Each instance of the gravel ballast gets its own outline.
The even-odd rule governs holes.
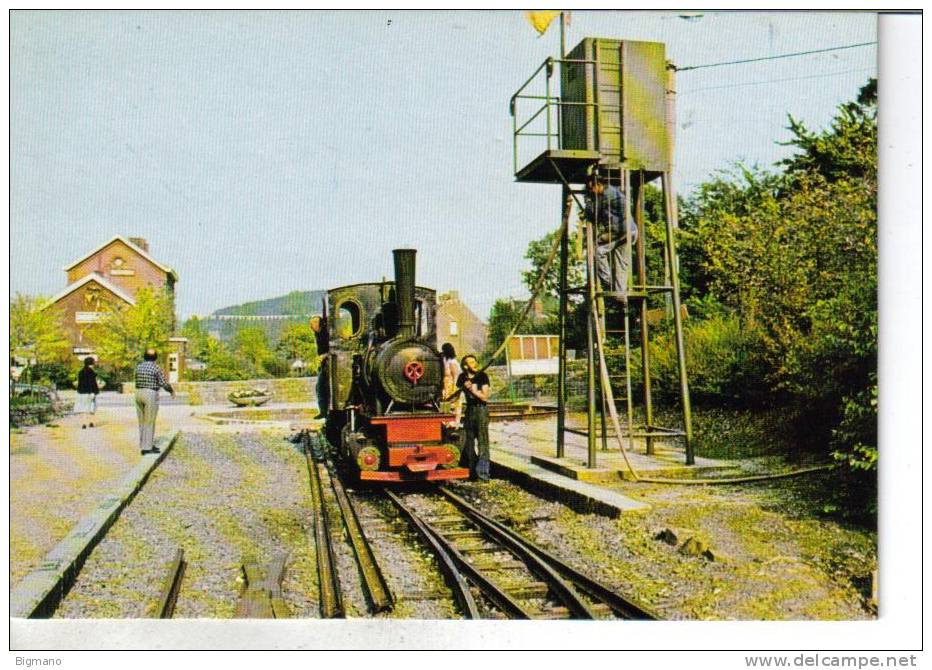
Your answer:
[[[241,564],[251,560],[264,563],[283,550],[289,554],[282,591],[293,617],[318,617],[316,565],[310,530],[310,494],[303,454],[279,433],[209,434],[185,434],[88,559],[75,584],[55,615],[66,618],[130,618],[146,616],[147,607],[157,598],[159,588],[176,547],[182,547],[188,564],[174,614],[176,618],[196,617],[225,618],[234,617],[242,583]]]

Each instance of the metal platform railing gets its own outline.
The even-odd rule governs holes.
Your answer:
[[[621,109],[620,104],[603,104],[597,99],[589,102],[564,100],[554,92],[551,79],[558,63],[561,69],[565,65],[581,65],[585,68],[591,67],[593,72],[592,80],[598,82],[597,60],[556,58],[548,57],[511,97],[509,107],[512,120],[513,144],[513,172],[517,175],[519,171],[520,138],[544,138],[538,141],[538,153],[565,149],[563,135],[562,110],[566,108],[585,107],[592,107],[597,119],[602,111],[617,111],[620,115]],[[518,103],[522,100],[542,101],[539,107],[532,110],[526,120],[522,118]],[[537,92],[525,92],[536,83]],[[544,121],[532,126],[540,117],[544,114]],[[540,82],[540,73],[544,73],[542,88]]]

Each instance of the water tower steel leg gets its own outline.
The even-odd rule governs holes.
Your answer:
[[[596,280],[594,262],[594,234],[592,222],[586,222],[587,281],[587,408],[587,467],[592,468],[596,467],[596,428],[595,377],[596,369],[594,343],[594,330],[596,326],[595,303]]]
[[[557,399],[558,408],[557,417],[557,443],[556,458],[563,458],[565,451],[565,421],[567,392],[566,387],[567,370],[566,357],[566,326],[568,302],[567,288],[569,220],[572,203],[572,197],[568,186],[564,185],[562,192],[563,209],[562,214],[562,228],[564,232],[561,242],[560,251],[559,290],[559,361]]]
[[[640,302],[640,328],[642,375],[644,398],[646,432],[650,434],[653,423],[648,327],[647,317],[648,307],[647,295]],[[638,266],[638,279],[643,291],[647,284],[646,275],[646,230],[644,222],[644,173],[639,171],[635,200],[636,222],[638,230],[637,248]],[[646,446],[646,453],[651,456],[654,452],[653,438],[649,435],[645,438]]]
[[[675,243],[676,216],[677,216],[675,199],[672,188],[672,181],[670,173],[665,171],[662,175],[662,187],[665,210],[667,244],[670,262],[671,282],[673,298],[673,312],[681,393],[681,400],[685,433],[686,465],[692,465],[695,461],[692,435],[691,416],[691,408],[686,367],[681,308],[678,277],[678,262]]]

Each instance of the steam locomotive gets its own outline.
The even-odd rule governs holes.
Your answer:
[[[328,369],[331,397],[325,431],[342,464],[357,473],[361,480],[388,482],[447,480],[469,478],[469,469],[459,467],[460,453],[458,434],[446,425],[454,416],[441,411],[443,384],[443,363],[437,348],[435,290],[415,286],[415,249],[393,250],[395,281],[350,285],[329,290],[327,299],[330,357]]]

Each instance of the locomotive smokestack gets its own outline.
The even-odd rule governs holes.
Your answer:
[[[402,337],[412,337],[415,333],[415,315],[414,311],[415,299],[415,258],[417,253],[415,249],[395,249],[393,252],[394,258],[396,302],[398,307],[399,325],[398,335]]]

